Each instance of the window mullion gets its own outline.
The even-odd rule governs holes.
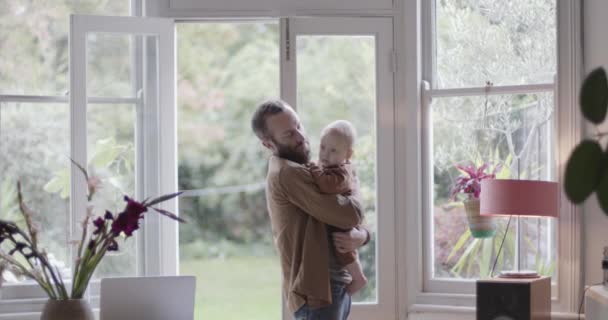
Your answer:
[[[34,103],[68,103],[70,99],[66,96],[49,96],[27,95],[0,95],[0,102],[11,102]],[[88,103],[95,104],[136,104],[141,102],[141,97],[89,97],[87,99]]]
[[[516,85],[501,86],[481,87],[452,88],[448,89],[428,89],[428,94],[430,98],[439,97],[453,97],[476,96],[482,96],[486,94],[493,95],[521,94],[551,92],[555,90],[555,83],[546,83],[544,84]]]

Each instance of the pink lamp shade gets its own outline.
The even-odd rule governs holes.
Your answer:
[[[511,215],[545,217],[558,217],[558,198],[559,192],[558,183],[545,181],[519,180],[486,179],[481,181],[480,206],[480,215],[493,215],[506,216]]]

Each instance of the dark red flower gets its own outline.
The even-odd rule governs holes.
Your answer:
[[[93,223],[96,228],[93,233],[95,235],[100,233],[104,227],[105,226],[105,222],[104,218],[100,217],[96,218]]]
[[[135,230],[139,229],[139,219],[143,219],[143,213],[147,211],[147,208],[143,205],[125,196],[125,200],[127,204],[124,211],[117,216],[112,224],[112,231],[116,237],[123,231],[127,237],[130,237]]]
[[[147,207],[146,207],[142,204],[133,200],[126,196],[125,195],[124,199],[127,203],[127,205],[124,211],[126,213],[130,215],[139,215],[147,211]]]
[[[107,210],[106,210],[104,218],[107,220],[113,220],[114,218],[111,212]]]
[[[110,251],[118,251],[118,243],[113,239],[112,238],[110,245],[109,245],[107,250]]]

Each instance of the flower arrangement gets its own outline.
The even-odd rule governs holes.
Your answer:
[[[468,199],[478,199],[481,191],[481,181],[485,179],[494,179],[499,171],[502,167],[500,164],[496,165],[491,171],[487,172],[487,170],[492,166],[488,163],[484,163],[480,166],[476,167],[473,165],[466,166],[456,165],[456,167],[462,174],[457,179],[451,191],[451,196],[455,201],[460,193],[466,194]]]
[[[50,299],[60,300],[75,299],[82,299],[90,280],[95,270],[107,252],[119,250],[117,237],[130,238],[139,227],[139,221],[144,218],[144,214],[150,209],[179,222],[185,221],[172,213],[153,206],[178,196],[180,192],[138,202],[124,195],[125,207],[121,212],[115,214],[107,210],[103,216],[93,217],[93,206],[87,207],[87,213],[82,225],[82,236],[78,243],[77,255],[73,272],[71,292],[69,292],[58,268],[50,263],[47,252],[40,247],[38,239],[39,230],[32,218],[35,214],[26,204],[23,198],[20,183],[17,184],[19,210],[25,219],[25,231],[12,221],[0,220],[0,243],[9,250],[0,249],[0,264],[4,266],[14,274],[22,275],[36,281],[47,294]],[[90,177],[83,167],[74,163],[83,173],[87,181],[88,187],[87,197],[90,202],[101,182],[97,177]],[[92,222],[93,231],[89,232]]]

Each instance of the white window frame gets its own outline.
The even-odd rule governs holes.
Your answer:
[[[146,52],[142,57],[146,79],[137,79],[142,87],[142,95],[137,94],[132,101],[138,106],[136,120],[137,125],[135,137],[136,143],[136,197],[142,199],[177,192],[177,154],[175,98],[175,48],[174,23],[172,19],[160,18],[117,17],[82,15],[72,15],[70,34],[70,65],[71,151],[72,159],[78,163],[87,163],[87,72],[86,39],[88,33],[107,33],[125,35],[151,35],[157,38],[156,46],[147,47],[143,42],[140,47]],[[157,214],[151,214],[146,216],[138,243],[143,247],[137,250],[139,255],[143,254],[142,265],[138,269],[138,275],[176,275],[178,268],[178,254],[174,248],[177,241],[177,223],[168,219],[163,219]],[[77,239],[81,237],[81,228],[78,222],[83,220],[86,213],[86,182],[76,166],[71,166],[72,237]],[[159,208],[177,213],[177,200],[173,199],[159,204]]]
[[[416,2],[421,13],[421,19],[407,20],[407,16],[412,14],[406,11],[404,25],[410,26],[409,41],[419,40],[422,44],[421,51],[407,50],[408,56],[417,57],[421,62],[416,70],[410,69],[405,81],[409,85],[415,81],[419,84],[420,96],[407,98],[408,112],[417,116],[413,119],[420,119],[419,124],[409,122],[407,133],[414,140],[405,151],[408,155],[417,154],[418,159],[408,158],[408,166],[404,174],[418,178],[420,190],[412,190],[411,186],[405,188],[416,195],[407,199],[409,212],[420,212],[411,216],[405,221],[407,236],[403,237],[407,243],[407,261],[414,259],[416,268],[407,269],[407,291],[402,293],[408,296],[409,307],[405,311],[415,318],[422,314],[435,314],[439,316],[455,312],[462,313],[466,319],[474,314],[475,296],[473,291],[458,280],[430,283],[428,275],[431,271],[428,261],[423,260],[433,251],[424,237],[429,237],[428,223],[423,222],[432,214],[425,204],[429,197],[424,195],[429,179],[423,175],[428,175],[428,166],[424,142],[427,138],[432,127],[425,114],[425,106],[428,106],[430,97],[445,95],[483,95],[486,88],[452,89],[432,90],[423,80],[432,79],[434,62],[433,49],[434,1]],[[581,77],[581,27],[580,20],[581,6],[579,1],[557,0],[557,58],[558,74],[556,80],[554,97],[556,105],[555,113],[557,128],[554,137],[556,144],[555,163],[558,173],[558,182],[562,183],[564,166],[570,151],[581,136],[581,121],[577,106],[577,95]],[[557,280],[559,287],[552,300],[552,312],[572,315],[577,311],[581,290],[581,221],[579,209],[571,204],[563,195],[560,199],[560,214],[558,222],[558,269]],[[553,84],[537,85],[492,87],[491,93],[534,92],[552,90]],[[454,290],[453,283],[459,284],[461,289]],[[417,106],[416,111],[410,110],[411,106]],[[412,6],[415,1],[408,1]]]
[[[88,31],[124,33],[126,28],[137,33],[158,35],[158,51],[152,49],[143,61],[137,59],[143,48],[140,44],[136,45],[133,59],[136,77],[133,81],[140,84],[146,83],[139,77],[144,63],[156,64],[152,70],[159,73],[158,93],[154,87],[146,91],[158,96],[159,105],[163,106],[154,117],[163,121],[152,121],[139,112],[136,139],[146,141],[143,137],[157,137],[138,147],[138,166],[142,168],[136,174],[137,184],[142,185],[143,177],[150,177],[145,186],[136,192],[138,198],[148,194],[154,195],[171,193],[177,191],[175,105],[174,86],[174,28],[172,19],[146,19],[131,17],[111,17],[72,15],[70,27],[70,64],[79,66],[70,70],[70,96],[14,95],[0,95],[0,103],[60,103],[66,107],[71,106],[70,115],[70,147],[71,158],[80,163],[86,163],[86,103],[107,105],[124,103],[142,106],[147,97],[135,95],[131,97],[86,97],[86,68],[84,36]],[[141,244],[137,253],[142,262],[138,267],[138,275],[176,275],[178,268],[178,261],[174,243],[177,243],[177,223],[168,219],[161,219],[159,215],[151,215],[145,219],[142,229],[134,240]],[[0,300],[0,319],[31,318],[38,318],[47,297],[36,283],[30,281],[20,284],[5,284],[2,289],[2,300]],[[86,211],[85,195],[86,185],[81,173],[75,166],[71,166],[71,185],[69,225],[66,225],[70,239],[79,238],[83,216]],[[98,305],[99,280],[93,280],[90,285],[88,294],[94,307]],[[177,212],[177,200],[170,200],[159,206],[166,210]],[[144,155],[156,154],[157,161],[151,166],[143,161]],[[132,1],[132,13],[141,14],[141,1]],[[157,64],[155,59],[147,59],[157,52],[161,63]],[[160,148],[168,152],[159,153]],[[72,249],[69,256],[74,254]]]
[[[5,313],[21,312],[32,311],[31,305],[42,305],[46,300],[46,295],[35,282],[28,282],[20,284],[3,284],[2,289],[2,298],[0,301],[0,319],[3,319]],[[57,95],[39,95],[17,94],[0,94],[0,109],[4,103],[56,104],[65,104],[65,107],[69,108],[69,90],[64,96]],[[89,97],[90,103],[101,104],[134,103],[133,99],[128,97],[118,98]],[[130,0],[130,16],[141,16],[143,9],[143,0]],[[69,221],[73,220],[71,215]]]

